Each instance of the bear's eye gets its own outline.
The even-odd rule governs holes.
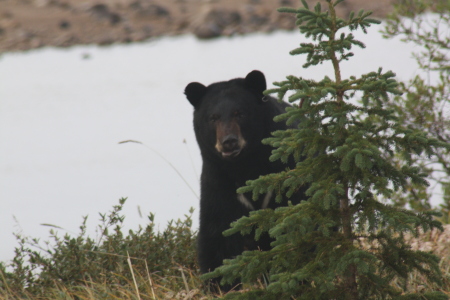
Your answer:
[[[219,120],[220,118],[220,116],[216,114],[214,114],[210,116],[210,121],[215,122]]]

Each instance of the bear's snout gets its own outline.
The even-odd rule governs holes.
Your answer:
[[[244,147],[246,143],[244,139],[241,134],[239,125],[234,122],[230,124],[225,124],[220,122],[217,127],[216,136],[216,142],[215,149],[220,153],[223,158],[232,158],[238,156]]]
[[[230,158],[238,156],[245,145],[245,142],[242,137],[238,137],[238,136],[234,134],[230,134],[230,135],[225,136],[221,141],[216,144],[216,149],[221,153],[222,157],[226,158]]]
[[[240,150],[238,138],[236,135],[232,134],[230,134],[223,139],[222,144],[222,151],[223,149],[222,155],[225,156],[224,154],[233,153]]]

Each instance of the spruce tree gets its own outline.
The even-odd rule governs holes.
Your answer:
[[[301,77],[288,76],[286,80],[274,83],[277,88],[265,92],[269,94],[277,93],[280,100],[287,94],[292,106],[282,115],[276,117],[276,121],[297,124],[294,129],[274,132],[272,137],[262,141],[275,147],[270,159],[286,161],[290,158],[296,159],[296,167],[276,174],[270,174],[249,182],[237,192],[252,192],[255,199],[261,194],[272,191],[277,194],[276,201],[285,201],[301,187],[308,186],[307,199],[296,206],[291,204],[274,210],[268,209],[255,211],[233,223],[232,228],[223,233],[228,235],[238,232],[247,234],[254,230],[257,239],[266,231],[274,240],[270,251],[247,251],[236,258],[224,261],[224,265],[205,275],[205,279],[223,276],[222,283],[231,283],[238,279],[245,283],[260,282],[243,291],[226,294],[227,299],[448,299],[445,295],[436,291],[428,291],[419,295],[407,293],[407,277],[414,270],[439,285],[441,278],[437,257],[429,253],[414,250],[404,241],[407,234],[417,236],[419,232],[442,227],[432,211],[417,213],[387,204],[385,200],[410,181],[418,185],[427,185],[425,175],[420,168],[411,164],[413,154],[432,156],[437,149],[450,147],[417,128],[403,128],[393,113],[382,106],[389,96],[399,94],[393,72],[380,69],[360,76],[344,79],[341,75],[341,62],[352,57],[351,49],[356,46],[364,48],[364,44],[356,39],[351,32],[366,29],[379,21],[369,18],[370,13],[361,11],[356,15],[351,13],[346,20],[336,16],[335,6],[344,0],[328,0],[324,11],[319,3],[312,9],[302,0],[304,7],[299,9],[281,8],[279,12],[296,14],[297,22],[301,33],[312,40],[291,51],[291,55],[306,54],[307,58],[304,68],[330,62],[334,70],[333,76],[326,76],[319,82]],[[390,157],[401,154],[404,164],[393,164]],[[391,285],[393,278],[404,281],[401,285]],[[349,101],[356,98],[361,99],[361,106]]]

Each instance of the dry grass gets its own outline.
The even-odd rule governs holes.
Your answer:
[[[47,299],[58,300],[92,300],[107,299],[134,300],[138,299],[147,300],[164,300],[168,299],[193,300],[200,300],[211,299],[213,295],[207,295],[201,288],[202,284],[197,273],[187,269],[180,269],[180,277],[176,278],[162,278],[154,274],[140,274],[135,268],[133,271],[134,276],[133,280],[127,280],[126,284],[118,285],[112,285],[99,282],[86,281],[84,285],[74,286],[66,286],[55,282],[53,288],[47,288],[44,296],[37,297],[25,292],[18,293],[13,291],[4,285],[5,281],[0,279],[0,300],[18,299],[41,300]],[[122,277],[119,273],[114,275]]]
[[[37,300],[51,299],[58,300],[90,300],[109,299],[132,300],[140,299],[145,300],[166,300],[170,299],[183,300],[204,300],[216,298],[215,296],[206,292],[202,287],[202,282],[199,277],[198,271],[179,267],[173,267],[178,269],[180,276],[162,277],[148,270],[143,274],[133,267],[131,259],[128,266],[133,270],[134,278],[130,280],[125,280],[126,284],[118,285],[113,285],[100,282],[86,281],[83,285],[75,286],[66,286],[54,281],[54,287],[46,290],[46,295],[37,297],[22,291],[20,295],[8,287],[3,273],[0,272],[0,300],[7,300],[18,299]],[[440,290],[450,297],[450,225],[444,225],[445,231],[434,230],[423,234],[418,238],[408,238],[413,249],[423,251],[432,252],[441,258],[440,266],[443,276],[444,286],[440,288],[428,281],[426,277],[413,272],[407,282],[407,291],[421,293],[428,290]],[[404,285],[403,281],[393,281],[393,285]],[[124,279],[119,273],[114,275]]]
[[[426,279],[426,277],[416,273],[411,274],[408,284],[408,290],[417,292],[419,293],[431,288],[432,289],[441,291],[450,297],[450,224],[444,225],[444,231],[442,231],[435,229],[429,232],[424,233],[418,238],[410,237],[409,240],[410,244],[414,250],[419,250],[427,252],[431,252],[441,258],[440,265],[440,269],[442,273],[444,285],[442,288],[436,287]]]

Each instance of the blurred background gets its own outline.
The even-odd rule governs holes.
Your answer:
[[[82,44],[97,44],[104,45],[116,43],[128,43],[146,40],[159,36],[176,35],[191,33],[202,39],[255,32],[271,32],[277,30],[291,30],[295,28],[294,15],[277,13],[276,9],[280,7],[300,7],[302,2],[291,0],[103,0],[0,0],[0,51],[25,50],[46,46],[65,47]],[[352,11],[358,12],[361,8],[372,12],[374,17],[382,18],[392,11],[394,0],[365,1],[361,0],[348,0],[336,7],[341,16],[346,16]],[[308,1],[313,6],[318,1]]]

